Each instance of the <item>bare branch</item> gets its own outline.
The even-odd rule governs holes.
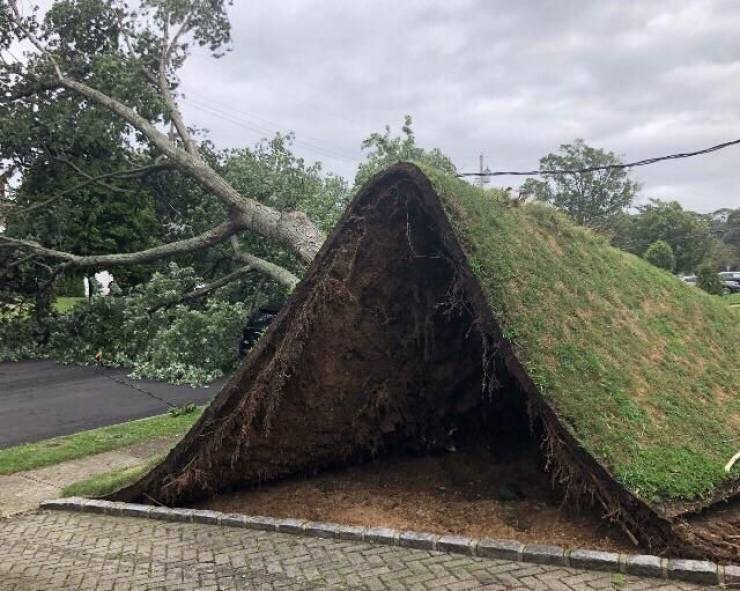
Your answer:
[[[169,38],[169,29],[168,18],[164,18],[164,31],[159,66],[159,72],[158,85],[162,96],[169,111],[170,116],[179,135],[183,142],[186,151],[192,156],[200,160],[198,150],[188,130],[178,106],[171,92],[169,82],[167,78],[167,69],[169,65],[171,54],[180,35],[186,30],[186,26],[189,22],[189,16],[170,43]]]
[[[206,248],[224,241],[241,229],[240,225],[231,221],[222,223],[199,235],[191,238],[132,253],[82,256],[45,247],[35,241],[16,239],[0,235],[0,247],[13,247],[33,252],[41,256],[62,261],[65,268],[97,268],[146,263],[181,254],[185,254]]]
[[[280,284],[292,290],[299,283],[300,279],[296,276],[286,269],[256,256],[241,250],[238,240],[235,235],[231,235],[231,244],[234,251],[235,258],[245,263],[251,268],[268,276]]]

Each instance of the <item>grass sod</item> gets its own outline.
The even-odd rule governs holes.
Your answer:
[[[427,170],[490,305],[505,334],[545,398],[557,409],[558,415],[577,440],[635,494],[652,502],[705,499],[740,477],[740,465],[727,475],[722,467],[740,447],[740,377],[737,372],[740,365],[740,309],[726,305],[729,299],[708,295],[637,257],[610,247],[605,239],[572,223],[554,209],[540,204],[513,205],[508,197],[495,190],[482,190]]]
[[[194,412],[177,416],[161,415],[149,418],[136,420],[33,443],[21,445],[0,450],[0,476],[55,464],[125,447],[139,443],[148,439],[171,436],[184,435],[199,417],[204,408],[200,407]]]
[[[65,487],[62,492],[62,497],[80,496],[83,497],[97,497],[110,494],[136,481],[164,458],[164,453],[151,458],[141,465],[109,471],[74,483]]]

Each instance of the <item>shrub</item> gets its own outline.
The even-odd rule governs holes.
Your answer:
[[[723,286],[714,266],[709,263],[703,263],[697,270],[697,286],[708,293],[718,295],[722,294],[722,290]]]
[[[673,250],[669,244],[662,240],[657,240],[650,245],[646,250],[643,256],[643,258],[655,266],[673,273],[676,261]]]

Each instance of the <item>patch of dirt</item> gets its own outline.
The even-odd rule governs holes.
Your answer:
[[[484,449],[470,449],[433,456],[394,458],[330,472],[304,479],[289,479],[218,496],[199,506],[220,511],[307,519],[365,526],[384,526],[399,529],[508,539],[628,552],[637,551],[619,529],[588,508],[575,509],[570,502],[564,508],[538,465],[539,454],[536,449],[519,450],[504,458],[496,458]]]

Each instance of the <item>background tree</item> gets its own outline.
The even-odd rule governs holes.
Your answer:
[[[655,241],[661,240],[670,245],[676,260],[675,270],[684,273],[692,273],[707,256],[711,245],[710,227],[707,219],[699,214],[686,210],[677,202],[651,199],[648,204],[638,207],[637,213],[619,223],[613,241],[615,245],[640,256]]]
[[[740,269],[740,208],[734,209],[724,208],[707,215],[710,225],[710,230],[712,237],[712,244],[710,248],[710,258],[716,262],[722,270],[735,270]]]
[[[675,259],[672,248],[668,243],[662,240],[657,240],[648,247],[644,253],[643,258],[655,266],[673,273],[675,266]]]
[[[392,137],[390,126],[386,125],[384,133],[373,133],[362,142],[362,149],[368,151],[365,161],[359,165],[355,178],[354,187],[358,188],[368,181],[372,175],[392,164],[401,161],[410,161],[417,162],[451,175],[456,174],[457,170],[451,159],[444,154],[437,148],[429,150],[419,147],[416,143],[416,138],[412,128],[413,121],[411,115],[406,115],[401,130],[401,135]]]
[[[64,272],[143,264],[212,247],[240,234],[258,235],[290,251],[304,265],[313,259],[325,236],[305,213],[295,210],[278,210],[238,191],[222,176],[191,128],[185,124],[177,104],[177,72],[194,46],[204,46],[216,57],[228,46],[231,32],[226,12],[228,0],[143,0],[135,10],[116,0],[58,0],[40,22],[34,14],[23,16],[16,0],[11,0],[0,6],[0,50],[7,50],[14,41],[25,41],[33,47],[24,61],[13,60],[11,52],[3,51],[0,75],[4,87],[0,103],[2,120],[19,122],[2,136],[0,157],[23,179],[20,191],[14,191],[4,205],[9,217],[18,217],[35,205],[24,202],[22,197],[50,190],[34,172],[53,160],[79,174],[79,187],[68,178],[52,181],[76,203],[88,198],[107,212],[114,209],[108,195],[80,195],[83,187],[105,188],[115,178],[115,188],[107,187],[108,194],[122,188],[117,182],[136,180],[144,173],[165,168],[191,180],[213,200],[219,201],[224,215],[203,232],[178,240],[122,254],[113,254],[121,241],[132,246],[131,236],[112,236],[112,228],[84,244],[46,246],[38,241],[40,229],[31,227],[0,235],[0,245],[11,252],[15,260],[30,258],[51,267],[51,279]],[[246,253],[239,254],[244,269],[261,272],[290,287],[296,277],[274,263]],[[134,183],[128,203],[141,200],[142,224],[133,234],[144,236],[151,205],[149,197]],[[83,246],[96,252],[89,253],[71,250]],[[35,109],[43,107],[42,118],[36,118]],[[110,246],[109,254],[98,254]],[[115,168],[125,161],[126,169]],[[82,134],[76,133],[81,121]]]
[[[538,200],[550,203],[568,214],[579,224],[595,228],[605,228],[609,218],[629,207],[640,187],[637,183],[629,179],[627,170],[621,169],[580,173],[558,174],[548,174],[544,171],[561,170],[573,170],[591,167],[621,164],[621,160],[613,153],[590,147],[581,139],[576,139],[573,143],[560,145],[559,154],[551,153],[540,159],[539,168],[543,173],[542,180],[527,179],[522,187],[522,193],[530,195]]]

